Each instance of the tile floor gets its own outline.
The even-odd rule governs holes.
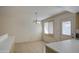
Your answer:
[[[13,52],[18,53],[45,53],[45,43],[42,41],[33,41],[35,42],[30,42],[18,43],[15,44],[15,51]]]

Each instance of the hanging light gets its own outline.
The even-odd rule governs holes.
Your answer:
[[[38,20],[37,16],[38,18],[38,14],[39,13],[35,12],[35,20],[32,21],[36,24],[40,24],[42,22],[39,20]]]

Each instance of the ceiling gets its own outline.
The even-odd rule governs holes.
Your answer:
[[[61,7],[65,10],[69,11],[74,13],[79,12],[79,6],[66,6],[64,7],[65,6]]]
[[[38,14],[37,17],[38,15],[37,19],[38,17],[38,20],[42,20],[49,17],[59,13],[66,10],[67,11],[73,12],[74,13],[79,12],[79,6],[29,6],[19,7],[15,7],[9,6],[11,7],[6,7],[2,6],[1,8],[0,6],[0,13],[8,13],[6,12],[12,13],[14,10],[16,14],[16,12],[19,13],[23,12],[26,13],[28,15],[29,13],[29,16],[33,16],[34,18],[35,14],[34,14],[37,10]]]

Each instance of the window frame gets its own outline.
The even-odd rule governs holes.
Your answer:
[[[54,33],[54,22],[52,21],[48,21],[50,22],[45,22],[44,24],[43,31],[44,29],[44,34],[47,35],[53,35]],[[48,23],[48,32],[46,34],[45,31],[45,23]],[[52,23],[52,33],[49,32],[49,23]]]
[[[62,29],[61,34],[64,35],[71,36],[72,34],[72,32],[71,27],[72,29],[71,21],[67,20],[69,21],[63,21],[61,26],[62,26]],[[70,22],[70,28],[71,26],[70,30],[70,34],[66,33],[63,33],[63,25],[64,27],[63,23],[67,23],[65,22]]]

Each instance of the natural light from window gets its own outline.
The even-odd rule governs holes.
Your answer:
[[[62,22],[62,34],[67,35],[71,35],[71,21],[65,21],[67,22]]]
[[[53,34],[53,22],[48,22],[44,23],[44,33],[47,34]]]

